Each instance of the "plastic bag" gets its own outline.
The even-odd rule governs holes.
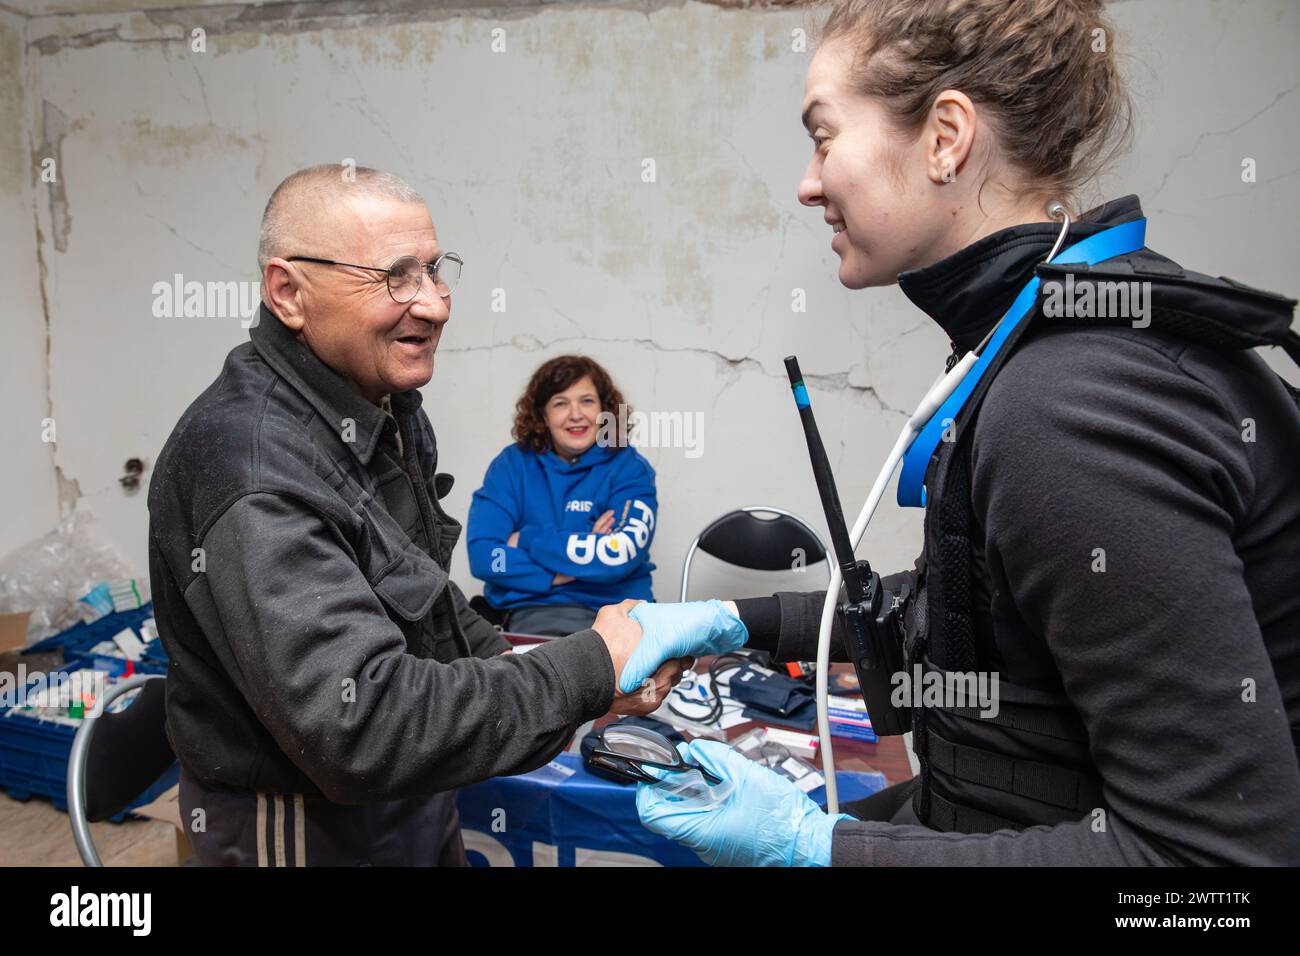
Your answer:
[[[93,517],[89,512],[75,511],[48,534],[19,548],[0,559],[0,613],[31,612],[27,633],[29,645],[85,620],[91,620],[98,616],[92,605],[79,600],[104,582],[137,577],[135,572],[115,548],[96,536]]]

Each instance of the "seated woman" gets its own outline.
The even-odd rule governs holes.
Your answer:
[[[475,492],[468,516],[467,543],[471,572],[485,583],[484,596],[491,606],[507,611],[506,627],[517,633],[565,635],[590,627],[599,607],[630,598],[652,600],[649,546],[655,529],[657,504],[654,469],[628,442],[624,427],[630,413],[618,414],[624,400],[606,371],[589,357],[568,355],[550,359],[535,372],[517,405],[511,443],[490,463],[482,487]]]

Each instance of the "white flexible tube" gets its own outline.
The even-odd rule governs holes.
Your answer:
[[[979,346],[971,350],[932,386],[902,430],[865,503],[850,533],[850,547],[855,551],[898,464],[915,437],[962,381],[976,362],[998,327],[1000,323],[993,326]],[[818,643],[816,680],[817,714],[823,772],[825,779],[828,814],[839,813],[838,792],[828,710],[828,679],[830,640],[842,575],[837,564],[833,569],[822,614]],[[1064,243],[1072,222],[1064,205],[1057,200],[1047,205],[1048,217],[1062,221],[1062,228],[1045,262],[1052,262]]]
[[[952,393],[980,357],[972,349],[931,387],[900,433],[866,500],[850,533],[850,547],[856,549],[899,463],[915,437]],[[842,578],[840,567],[834,565],[822,613],[817,651],[816,690],[817,714],[823,774],[825,778],[828,814],[839,814],[838,792],[828,709],[828,679],[831,636]]]

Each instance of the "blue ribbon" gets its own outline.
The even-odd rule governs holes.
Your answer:
[[[897,489],[898,504],[903,507],[925,507],[925,478],[931,459],[949,425],[953,422],[1012,332],[1032,310],[1037,296],[1040,280],[1035,274],[1021,290],[977,361],[959,385],[921,430],[905,453]],[[1146,218],[1142,218],[1106,229],[1065,249],[1052,261],[1052,265],[1085,263],[1091,265],[1139,250],[1145,245]]]

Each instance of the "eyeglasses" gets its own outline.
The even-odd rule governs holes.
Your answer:
[[[459,282],[463,266],[463,260],[458,254],[449,252],[441,255],[431,263],[424,263],[414,256],[401,256],[386,268],[367,266],[315,257],[299,256],[287,257],[287,261],[301,261],[327,265],[350,267],[385,274],[389,295],[398,303],[403,304],[410,302],[418,295],[424,276],[428,275],[439,295],[444,298],[448,298]]]

